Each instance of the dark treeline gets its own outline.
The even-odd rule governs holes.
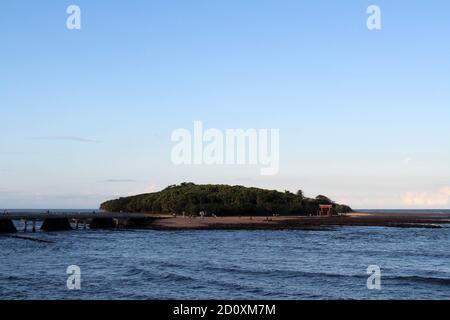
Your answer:
[[[170,213],[196,215],[202,210],[206,213],[225,216],[240,215],[302,215],[317,214],[320,204],[333,204],[336,213],[351,212],[351,208],[345,205],[336,204],[327,197],[320,195],[314,199],[304,197],[301,189],[295,194],[288,191],[283,192],[239,186],[219,185],[198,185],[191,183],[183,183],[179,185],[173,185],[159,192],[139,195],[112,200],[101,204],[101,210],[116,212],[139,212]]]

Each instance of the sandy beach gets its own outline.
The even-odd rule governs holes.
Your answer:
[[[155,217],[149,228],[153,229],[166,230],[202,230],[213,229],[246,230],[261,230],[306,229],[339,226],[363,226],[408,227],[439,228],[441,224],[446,224],[450,223],[450,214],[390,213],[377,214],[373,213],[360,213],[356,212],[347,215],[337,216],[331,218],[314,216],[290,216],[254,217],[244,216],[222,217],[195,217],[191,218],[178,216],[174,217],[170,216],[163,216]]]

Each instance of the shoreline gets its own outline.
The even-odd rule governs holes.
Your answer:
[[[122,230],[133,229],[171,231],[196,230],[328,230],[343,226],[389,227],[402,228],[446,228],[450,221],[450,213],[414,213],[410,212],[374,213],[356,212],[329,217],[325,216],[212,216],[203,217],[197,216],[175,216],[159,213],[112,213],[105,212],[93,214],[79,214],[51,213],[30,215],[21,213],[0,215],[0,233],[16,233],[17,229],[12,221],[20,220],[24,221],[23,231],[27,232],[27,219],[30,219],[32,233],[36,230],[35,225],[36,220],[42,220],[41,230],[48,231],[62,231],[82,228],[86,229],[88,224],[90,229],[109,229]]]
[[[147,229],[171,231],[190,230],[296,230],[319,229],[328,227],[351,226],[369,226],[407,228],[441,228],[443,224],[450,224],[450,214],[446,214],[388,213],[379,214],[375,213],[364,213],[357,212],[340,216],[329,217],[307,216],[273,216],[269,217],[255,216],[242,216],[212,217],[195,217],[191,218],[178,216],[154,217],[151,223],[143,228]]]

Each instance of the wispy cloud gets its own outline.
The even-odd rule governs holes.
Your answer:
[[[407,192],[402,195],[402,202],[407,205],[424,206],[430,207],[437,206],[444,206],[450,204],[450,187],[445,187],[436,192],[431,193],[429,192]]]
[[[106,179],[108,180],[104,180],[100,182],[111,183],[128,183],[137,182],[136,180],[132,179]]]
[[[34,139],[45,140],[57,140],[68,141],[86,143],[99,143],[100,141],[92,139],[85,138],[76,136],[48,136],[44,137],[39,137]]]

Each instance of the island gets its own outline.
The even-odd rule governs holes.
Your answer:
[[[346,205],[336,203],[325,196],[319,195],[315,198],[306,198],[301,190],[294,193],[287,191],[282,192],[251,187],[210,184],[200,185],[192,183],[180,183],[182,184],[169,186],[162,191],[121,198],[102,203],[100,209],[111,212],[121,212],[161,213],[190,216],[275,216],[311,216],[318,215],[320,205],[331,206],[335,214],[351,213],[352,209]]]
[[[121,226],[127,228],[141,228],[157,230],[292,230],[327,229],[342,226],[367,226],[413,228],[439,228],[450,222],[449,214],[419,214],[412,212],[401,213],[397,212],[379,214],[355,212],[350,206],[337,203],[322,194],[312,198],[305,197],[301,190],[296,192],[269,190],[259,188],[216,184],[206,184],[183,183],[169,186],[162,191],[121,198],[102,203],[100,209],[107,213],[122,213],[126,215],[142,214],[142,219],[130,218],[128,222]],[[320,207],[332,207],[332,214],[324,216],[320,214]]]
[[[445,210],[418,211],[392,210],[356,212],[348,205],[336,203],[324,195],[319,195],[314,198],[305,197],[301,190],[296,192],[269,190],[251,187],[209,184],[180,183],[182,184],[169,186],[161,191],[120,198],[104,202],[100,206],[101,211],[83,212],[53,211],[39,212],[16,211],[0,213],[0,234],[9,234],[18,232],[17,227],[21,227],[21,232],[26,232],[29,224],[31,232],[36,232],[40,223],[40,230],[45,232],[96,229],[145,229],[170,231],[189,230],[329,230],[341,226],[397,227],[406,228],[441,228],[450,223],[450,214]],[[20,239],[27,239],[20,235]]]

